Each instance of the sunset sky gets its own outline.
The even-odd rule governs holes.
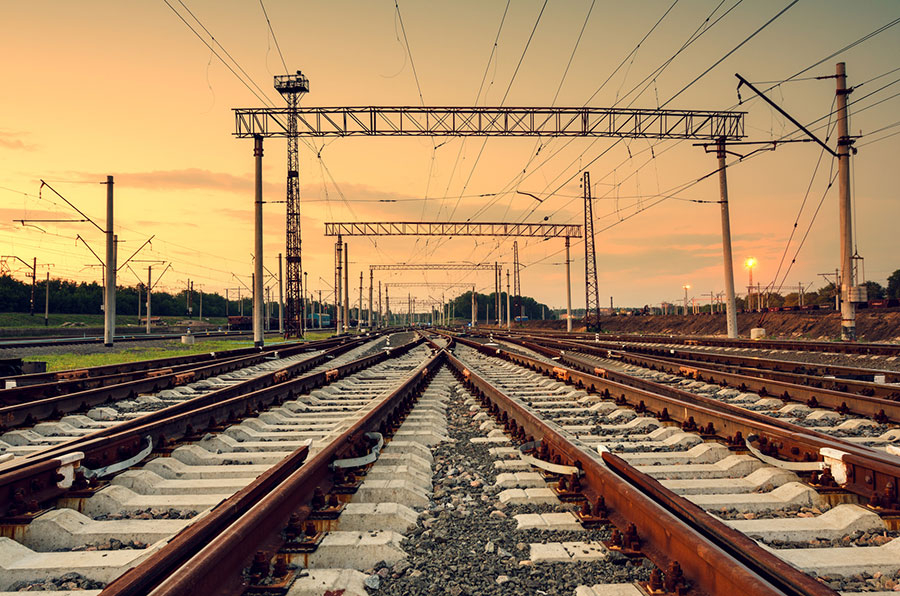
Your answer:
[[[43,179],[103,227],[106,175],[114,175],[120,262],[154,233],[153,245],[136,257],[172,263],[159,288],[181,290],[188,278],[208,292],[249,284],[253,235],[252,141],[235,139],[232,108],[264,105],[179,18],[178,13],[271,105],[282,106],[271,77],[285,73],[276,40],[290,72],[301,69],[311,82],[303,106],[431,105],[436,106],[573,106],[745,110],[747,141],[801,138],[792,125],[744,87],[738,104],[736,72],[767,90],[771,98],[834,147],[834,83],[835,62],[847,62],[852,135],[859,136],[852,169],[858,251],[865,259],[865,278],[882,283],[900,264],[897,236],[900,139],[900,26],[893,26],[845,51],[840,51],[900,17],[897,0],[851,2],[823,0],[647,0],[636,2],[514,0],[433,2],[263,0],[276,37],[271,36],[259,0],[149,0],[134,2],[48,0],[2,4],[0,123],[0,254],[38,260],[38,274],[82,281],[100,280],[96,258],[75,238],[78,233],[102,256],[103,237],[86,223],[42,223],[24,227],[14,219],[75,219],[78,215],[39,182]],[[724,290],[717,178],[695,182],[716,169],[715,156],[687,141],[525,138],[355,138],[306,140],[300,154],[304,267],[313,291],[331,291],[334,239],[324,237],[325,221],[509,221],[582,223],[581,171],[591,172],[601,305],[640,306],[681,299],[685,283],[697,297]],[[745,257],[758,259],[753,282],[772,283],[783,257],[775,286],[824,285],[820,275],[839,266],[837,184],[825,193],[837,164],[814,143],[793,143],[737,161],[728,170],[736,285],[746,294]],[[352,288],[370,263],[512,262],[512,238],[349,238]],[[557,308],[565,305],[563,240],[519,239],[523,293]],[[265,266],[277,272],[276,254],[284,251],[285,140],[265,143]],[[491,273],[383,273],[382,281],[462,281],[492,292]],[[573,242],[573,307],[584,305],[584,246]],[[136,275],[123,270],[119,285],[135,285]],[[25,267],[10,261],[15,276],[24,279]],[[421,300],[441,290],[414,290]],[[144,280],[146,262],[133,267]]]

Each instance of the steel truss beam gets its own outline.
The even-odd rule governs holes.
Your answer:
[[[554,238],[558,237],[581,238],[583,226],[568,224],[465,223],[443,222],[388,222],[346,223],[331,222],[325,224],[325,236],[494,236],[516,236]]]
[[[473,287],[477,284],[470,282],[444,282],[446,283],[436,282],[386,282],[384,285],[391,287],[404,287],[408,288],[421,287],[431,288],[429,287],[442,288],[467,287]]]
[[[493,107],[306,107],[297,109],[297,134],[310,137],[351,136],[550,136],[717,140],[737,140],[744,136],[744,112],[576,107],[533,107],[529,108]],[[234,110],[236,126],[234,135],[239,138],[254,137],[288,137],[291,133],[289,120],[290,110],[282,108],[239,108]]]
[[[453,263],[414,264],[404,263],[386,264],[381,265],[375,264],[369,266],[371,270],[422,270],[429,271],[486,270],[492,270],[496,267],[492,264],[475,264]]]

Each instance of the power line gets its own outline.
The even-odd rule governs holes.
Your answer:
[[[169,0],[162,0],[172,11],[194,34],[219,60],[259,101],[272,107],[275,105],[264,95],[261,96],[246,82],[199,33],[170,3]],[[209,35],[216,45],[220,45],[202,24],[184,4],[181,0],[178,0],[182,5]]]
[[[289,72],[282,52],[278,41],[264,5],[263,0],[259,0],[264,16],[273,39],[280,58],[282,62],[284,68],[284,72],[287,73]]]

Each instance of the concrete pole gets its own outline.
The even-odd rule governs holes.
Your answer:
[[[570,251],[570,239],[567,235],[565,238],[565,252],[566,282],[567,304],[567,332],[572,332],[571,306],[571,292]]]
[[[362,317],[363,295],[363,272],[361,269],[360,274],[359,297],[357,312],[358,324],[356,329],[361,330],[362,326]]]
[[[717,145],[717,153],[719,172],[720,202],[721,208],[723,259],[725,280],[727,334],[728,338],[738,338],[733,264],[732,250],[726,169],[726,148],[724,138],[719,138]]]
[[[323,291],[319,290],[318,311],[319,315],[318,326],[321,330],[322,324],[322,292]]]
[[[116,278],[116,255],[115,246],[113,197],[114,183],[113,176],[107,176],[107,203],[106,232],[106,276],[104,322],[104,346],[112,347],[115,333],[115,322],[116,306],[115,302]],[[34,273],[36,279],[36,269]]]
[[[507,331],[511,330],[511,321],[510,298],[510,273],[507,269],[507,286],[506,307],[507,315],[506,319],[507,325]]]
[[[378,315],[376,323],[379,327],[384,327],[384,311],[382,311],[382,283],[383,282],[379,281],[378,288]]]
[[[370,268],[370,276],[368,309],[367,326],[371,331],[373,323],[373,293],[374,271]]]
[[[495,301],[496,316],[497,326],[499,327],[501,323],[500,300],[500,269],[499,264],[495,262]]]
[[[303,305],[302,314],[303,314],[300,328],[301,336],[305,335],[307,328],[307,323],[312,314],[312,293],[309,289],[308,280],[308,272],[304,271],[303,274],[304,281],[302,291],[302,307]]]
[[[35,311],[35,299],[36,277],[36,257],[33,258],[32,275],[32,283],[30,303],[30,316],[33,316]],[[104,304],[105,306],[105,294],[104,292]],[[104,289],[106,286],[104,280]],[[104,306],[104,313],[106,310]]]
[[[283,291],[283,280],[282,257],[282,253],[278,253],[278,289],[279,311],[279,333],[284,334],[284,314]]]
[[[148,265],[148,279],[146,297],[147,301],[146,306],[146,333],[149,334],[151,333],[151,304],[152,282],[152,265]]]
[[[262,136],[255,136],[254,141],[255,175],[254,246],[253,310],[253,327],[254,345],[261,348],[264,344],[263,323],[263,206],[262,167],[263,147],[263,140]]]
[[[341,306],[342,294],[341,287],[343,279],[342,280],[343,257],[342,255],[343,245],[340,234],[336,243],[335,281],[334,288],[335,320],[335,332],[340,334],[342,326],[342,310]]]
[[[846,89],[846,76],[845,63],[841,62],[836,64],[836,93],[838,140],[838,162],[840,233],[841,271],[841,316],[842,320],[841,337],[843,341],[856,341],[856,320],[855,305],[851,300],[851,289],[855,284],[852,266],[852,225],[850,171],[850,153],[852,141],[848,132],[847,96],[852,90]]]
[[[49,269],[46,276],[45,295],[45,313],[44,317],[45,323],[45,327],[49,325],[49,280],[50,282]]]
[[[199,320],[202,321],[202,313],[203,299],[203,295],[202,286],[199,293]]]
[[[387,318],[387,326],[390,326],[391,320],[390,312],[389,295],[389,288],[386,284],[384,287],[385,293],[385,315]]]
[[[345,331],[349,330],[350,326],[349,291],[349,246],[345,242],[344,247],[344,273],[343,288],[344,292],[343,297],[343,311],[342,315],[343,329]]]
[[[475,286],[472,287],[471,302],[471,326],[474,328],[476,325],[476,315],[477,317],[476,308]]]

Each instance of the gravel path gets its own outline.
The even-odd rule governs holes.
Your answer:
[[[435,586],[442,586],[441,594],[506,595],[537,594],[571,596],[577,586],[601,583],[622,583],[648,579],[651,566],[648,560],[635,567],[616,554],[601,562],[564,563],[531,565],[528,543],[574,540],[585,541],[606,539],[610,536],[607,529],[579,532],[517,531],[513,515],[544,510],[562,511],[565,505],[542,508],[522,506],[504,506],[498,502],[494,461],[497,457],[489,453],[491,444],[471,444],[471,438],[485,435],[465,400],[468,394],[457,387],[448,406],[448,430],[451,440],[434,448],[434,490],[432,504],[420,514],[416,527],[409,532],[403,546],[409,559],[391,568],[382,565],[368,571],[379,574],[385,580],[371,594],[399,596],[416,596],[435,593]]]

